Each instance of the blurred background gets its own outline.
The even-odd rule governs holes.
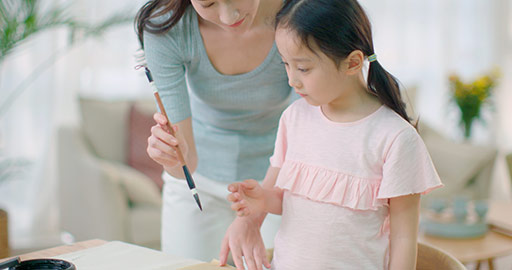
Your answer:
[[[51,26],[31,34],[2,56],[0,64],[0,173],[0,207],[8,213],[9,243],[11,252],[43,248],[86,238],[115,238],[157,247],[158,243],[137,235],[136,231],[142,220],[149,219],[156,223],[159,210],[153,207],[155,218],[132,212],[137,203],[145,207],[159,206],[158,199],[148,200],[137,198],[126,177],[131,171],[111,169],[120,165],[114,162],[102,163],[109,158],[111,143],[94,141],[116,134],[102,129],[114,126],[126,137],[129,125],[104,114],[116,110],[117,114],[133,112],[131,104],[143,101],[151,108],[151,91],[142,72],[134,69],[135,63],[133,55],[139,47],[133,27],[133,16],[146,1],[96,0],[38,0],[36,11],[40,14],[62,6],[64,18],[80,23]],[[375,49],[380,63],[402,82],[409,103],[424,125],[442,139],[442,144],[428,143],[429,149],[450,151],[445,144],[455,145],[451,153],[441,152],[432,155],[436,166],[441,163],[435,159],[472,159],[466,164],[445,164],[446,180],[463,176],[474,182],[482,176],[485,194],[467,193],[480,199],[511,201],[512,187],[505,157],[512,152],[512,23],[512,0],[361,0],[373,24]],[[82,182],[99,176],[112,175],[128,194],[126,198],[119,194],[116,204],[128,204],[122,211],[115,211],[120,226],[131,225],[124,231],[115,227],[110,231],[105,231],[107,214],[96,221],[78,206],[69,184],[87,175]],[[463,83],[484,84],[485,95],[477,119],[472,122],[469,137],[461,125],[462,112],[456,102],[456,81],[454,75]],[[77,162],[85,162],[91,167],[100,162],[101,173],[85,173],[71,164],[83,147],[74,149],[68,138],[75,135],[84,139],[83,146],[92,151]],[[80,186],[81,192],[89,198],[83,205],[96,203],[98,208],[109,208],[109,203],[91,189]],[[98,232],[90,236],[82,229],[71,231],[81,217],[98,226]],[[485,155],[486,160],[489,173],[478,177],[483,165],[477,162]],[[21,4],[22,0],[1,0],[4,7]],[[92,112],[104,123],[99,125],[83,114]],[[128,138],[113,142],[123,147],[130,143]],[[128,150],[124,150],[117,159],[124,164]],[[80,130],[78,134],[62,132],[69,127]],[[119,192],[104,188],[103,192],[117,196]],[[63,213],[63,207],[72,207],[73,213]],[[147,190],[152,194],[159,189],[157,185]],[[126,121],[132,119],[130,115],[117,118]],[[124,218],[123,211],[131,212]]]

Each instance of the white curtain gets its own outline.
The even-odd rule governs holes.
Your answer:
[[[447,78],[452,71],[468,79],[499,66],[504,74],[495,95],[495,113],[489,110],[484,113],[488,126],[476,126],[474,143],[496,144],[502,154],[512,151],[512,124],[510,118],[512,114],[512,79],[509,75],[512,70],[512,0],[361,0],[369,15],[373,25],[375,47],[379,61],[407,87],[416,87],[418,110],[423,120],[455,139],[460,138],[457,108],[450,101]],[[57,125],[76,124],[79,120],[76,98],[78,94],[112,99],[119,98],[131,98],[148,93],[147,85],[141,73],[133,71],[134,61],[132,55],[138,47],[132,24],[128,24],[109,31],[99,40],[91,39],[67,52],[54,64],[45,69],[20,97],[14,101],[8,112],[0,116],[0,145],[10,157],[28,158],[34,162],[28,174],[13,181],[0,183],[0,206],[7,208],[10,215],[11,243],[14,248],[55,242],[59,240],[55,170],[57,165],[54,158],[55,146],[53,140]],[[38,35],[17,49],[0,68],[0,102],[40,63],[50,54],[65,46],[68,32],[64,29],[56,29]],[[118,11],[130,8],[133,12],[146,1],[96,0],[76,0],[71,8],[75,16],[86,21],[95,22]],[[503,184],[493,189],[504,197],[509,196],[510,186]],[[501,168],[498,178],[508,177]]]
[[[132,55],[139,48],[132,23],[127,23],[121,26],[114,27],[99,38],[90,38],[66,50],[69,32],[64,27],[43,32],[32,37],[13,51],[2,64],[0,68],[0,104],[6,100],[23,81],[31,81],[10,105],[8,110],[0,116],[0,153],[8,158],[29,160],[32,164],[27,168],[25,173],[14,177],[9,181],[0,183],[0,207],[7,209],[9,215],[10,243],[13,249],[22,249],[34,246],[49,246],[59,244],[61,236],[58,227],[57,191],[55,154],[56,150],[55,136],[57,126],[65,124],[77,125],[79,121],[77,95],[94,96],[109,99],[128,99],[151,93],[142,74],[134,70],[135,62]],[[43,9],[51,5],[72,3],[69,10],[73,17],[83,22],[96,23],[118,12],[130,12],[134,14],[145,1],[94,0],[54,1],[43,1]],[[34,70],[39,70],[33,80],[28,77]],[[50,56],[57,52],[61,52],[55,59]],[[50,58],[56,60],[47,62]]]

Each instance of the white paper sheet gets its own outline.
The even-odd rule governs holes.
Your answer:
[[[202,263],[202,261],[191,259],[187,259],[167,254],[151,249],[117,241],[112,241],[103,245],[83,250],[54,257],[55,258],[62,259],[73,263],[80,270],[113,270],[111,269],[134,270],[165,270],[178,269],[187,266]]]

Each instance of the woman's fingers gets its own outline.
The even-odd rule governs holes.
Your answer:
[[[243,246],[243,256],[246,264],[248,268],[248,270],[255,270],[257,269],[256,264],[254,259],[252,247]]]
[[[257,270],[262,270],[263,258],[265,257],[261,255],[258,249],[254,249],[254,254],[253,254],[256,267]]]
[[[225,266],[227,262],[227,260],[229,253],[230,249],[229,244],[229,239],[228,234],[226,234],[223,239],[221,244],[221,248],[219,256],[220,266]]]
[[[167,120],[165,116],[159,112],[157,112],[153,114],[153,118],[155,121],[157,123],[161,125],[167,125]]]
[[[231,249],[231,253],[233,258],[233,260],[237,269],[238,270],[245,270],[242,257],[242,250],[237,247]]]
[[[156,125],[151,128],[152,137],[153,136],[167,144],[174,147],[178,146],[178,140],[173,136],[167,132],[161,127],[157,125]]]

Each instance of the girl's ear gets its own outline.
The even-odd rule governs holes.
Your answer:
[[[346,72],[348,75],[352,75],[357,74],[360,72],[363,67],[364,59],[364,55],[362,51],[358,50],[354,50],[349,54],[345,60],[348,65]]]

